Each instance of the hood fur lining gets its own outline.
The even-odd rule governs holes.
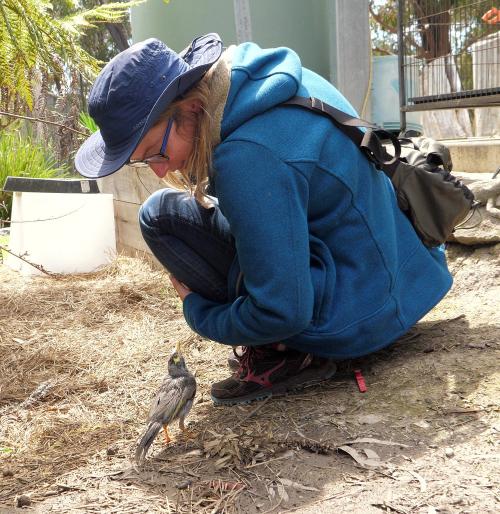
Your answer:
[[[220,58],[215,65],[210,81],[209,85],[211,93],[207,107],[208,114],[211,116],[212,120],[210,137],[211,143],[213,147],[217,146],[221,141],[221,127],[222,119],[229,91],[231,79],[231,71],[233,54],[236,47],[235,45],[231,45],[223,52]]]

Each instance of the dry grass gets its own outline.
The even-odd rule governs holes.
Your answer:
[[[363,367],[371,395],[360,396],[349,376],[291,397],[234,408],[214,408],[209,398],[210,383],[226,376],[227,347],[202,340],[186,327],[180,305],[165,273],[153,270],[140,260],[121,257],[109,267],[91,275],[25,278],[0,265],[0,506],[11,506],[19,494],[28,494],[36,512],[267,512],[310,504],[313,512],[327,492],[329,501],[357,495],[368,479],[386,489],[397,480],[397,469],[388,464],[383,472],[355,469],[352,461],[335,453],[336,447],[349,439],[366,436],[395,440],[415,446],[418,439],[431,446],[451,444],[450,430],[464,440],[489,432],[494,422],[491,404],[496,383],[483,379],[495,366],[488,344],[484,354],[464,354],[451,344],[493,342],[496,294],[484,295],[480,311],[467,314],[473,329],[469,330],[462,311],[477,296],[476,290],[454,296],[407,336],[405,344],[355,364]],[[198,378],[198,396],[188,423],[195,437],[178,436],[177,442],[165,449],[156,441],[145,465],[138,470],[132,461],[136,440],[143,428],[150,401],[165,371],[168,357],[179,337],[183,342],[188,365]],[[436,410],[458,405],[449,393],[451,377],[463,387],[458,407],[474,412],[453,421],[448,413],[429,419],[429,404]],[[397,484],[408,502],[418,506],[423,499],[407,484]],[[382,421],[373,425],[358,421],[361,415],[383,413]],[[391,462],[398,457],[397,449],[388,446],[380,455]],[[425,418],[433,430],[425,436],[412,422],[422,425]],[[496,276],[498,267],[482,268],[486,277]],[[481,377],[470,379],[470,369],[481,369]],[[416,459],[430,456],[417,447]],[[464,285],[471,283],[469,271]],[[491,257],[498,264],[498,252]],[[482,275],[474,275],[480,285]],[[450,380],[442,378],[449,370]]]
[[[32,483],[34,474],[38,482],[48,480],[87,461],[89,455],[109,447],[119,439],[129,439],[137,430],[158,380],[164,374],[167,357],[177,337],[187,338],[191,337],[181,320],[179,303],[171,293],[164,273],[152,271],[139,260],[122,258],[105,270],[91,275],[73,276],[57,279],[42,277],[26,279],[2,267],[0,302],[0,342],[3,357],[0,362],[2,423],[1,442],[4,454],[14,453],[16,462],[27,460],[23,466],[24,479]],[[42,383],[47,388],[40,399],[23,408],[22,402],[26,402]],[[32,472],[30,461],[35,456]]]
[[[54,485],[89,465],[96,473],[102,466],[102,459],[119,453],[122,460],[132,458],[135,441],[142,430],[151,399],[166,370],[166,363],[176,341],[181,338],[191,368],[197,376],[199,391],[197,403],[208,406],[207,393],[210,384],[222,369],[216,363],[225,361],[227,350],[203,341],[189,330],[182,317],[182,308],[165,273],[153,270],[141,260],[120,257],[114,264],[95,274],[49,277],[45,275],[27,278],[0,266],[1,291],[0,296],[0,344],[3,358],[0,362],[0,429],[0,441],[4,477],[13,478],[8,486],[0,488],[0,502],[10,502],[15,495],[28,491],[34,501],[54,494]],[[214,458],[216,470],[242,458],[237,448],[235,455],[217,423],[207,422],[211,431],[198,438],[198,444],[187,441],[171,451],[181,451],[182,464],[190,463],[183,450],[194,450],[195,463],[204,455],[203,441],[215,440],[217,444],[205,451]],[[204,481],[211,486],[202,495],[211,511],[214,503],[235,498],[242,490],[241,483],[227,490],[216,483],[217,475],[212,473]],[[155,480],[142,477],[141,482],[159,485]],[[155,472],[161,473],[165,465],[160,462]]]

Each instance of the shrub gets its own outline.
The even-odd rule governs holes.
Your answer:
[[[79,113],[79,121],[80,125],[82,128],[87,130],[91,134],[100,129],[92,117],[86,112],[83,111]]]
[[[30,135],[22,134],[19,126],[0,132],[0,189],[4,184],[7,176],[13,176],[37,178],[60,178],[70,175],[67,165],[58,165],[51,148],[37,141]],[[12,200],[12,194],[0,190],[0,220],[10,219]]]

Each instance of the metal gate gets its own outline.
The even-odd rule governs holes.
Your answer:
[[[400,73],[400,89],[401,131],[406,128],[406,112],[441,109],[500,106],[500,5],[496,8],[492,7],[493,1],[433,0],[398,0],[398,53]]]

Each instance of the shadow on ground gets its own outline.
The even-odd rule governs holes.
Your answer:
[[[166,276],[142,267],[138,270],[125,260],[111,274],[56,283],[43,278],[27,283],[0,267],[0,278],[7,287],[1,291],[0,340],[2,351],[0,402],[0,465],[1,469],[0,508],[11,509],[17,495],[28,494],[34,512],[344,512],[363,513],[380,512],[496,512],[495,446],[500,425],[497,415],[498,378],[496,369],[499,327],[497,308],[499,289],[492,280],[498,276],[498,251],[462,252],[455,250],[453,266],[458,282],[450,295],[396,344],[369,357],[339,364],[339,373],[326,384],[291,395],[241,407],[214,407],[209,398],[210,383],[225,377],[227,348],[199,339],[184,328],[179,305],[165,286]],[[163,448],[159,437],[145,464],[138,469],[131,460],[136,439],[143,428],[148,405],[162,375],[173,341],[183,339],[187,361],[198,376],[199,393],[189,421],[191,439],[177,433],[177,442]],[[359,393],[352,371],[361,368],[369,391]]]

